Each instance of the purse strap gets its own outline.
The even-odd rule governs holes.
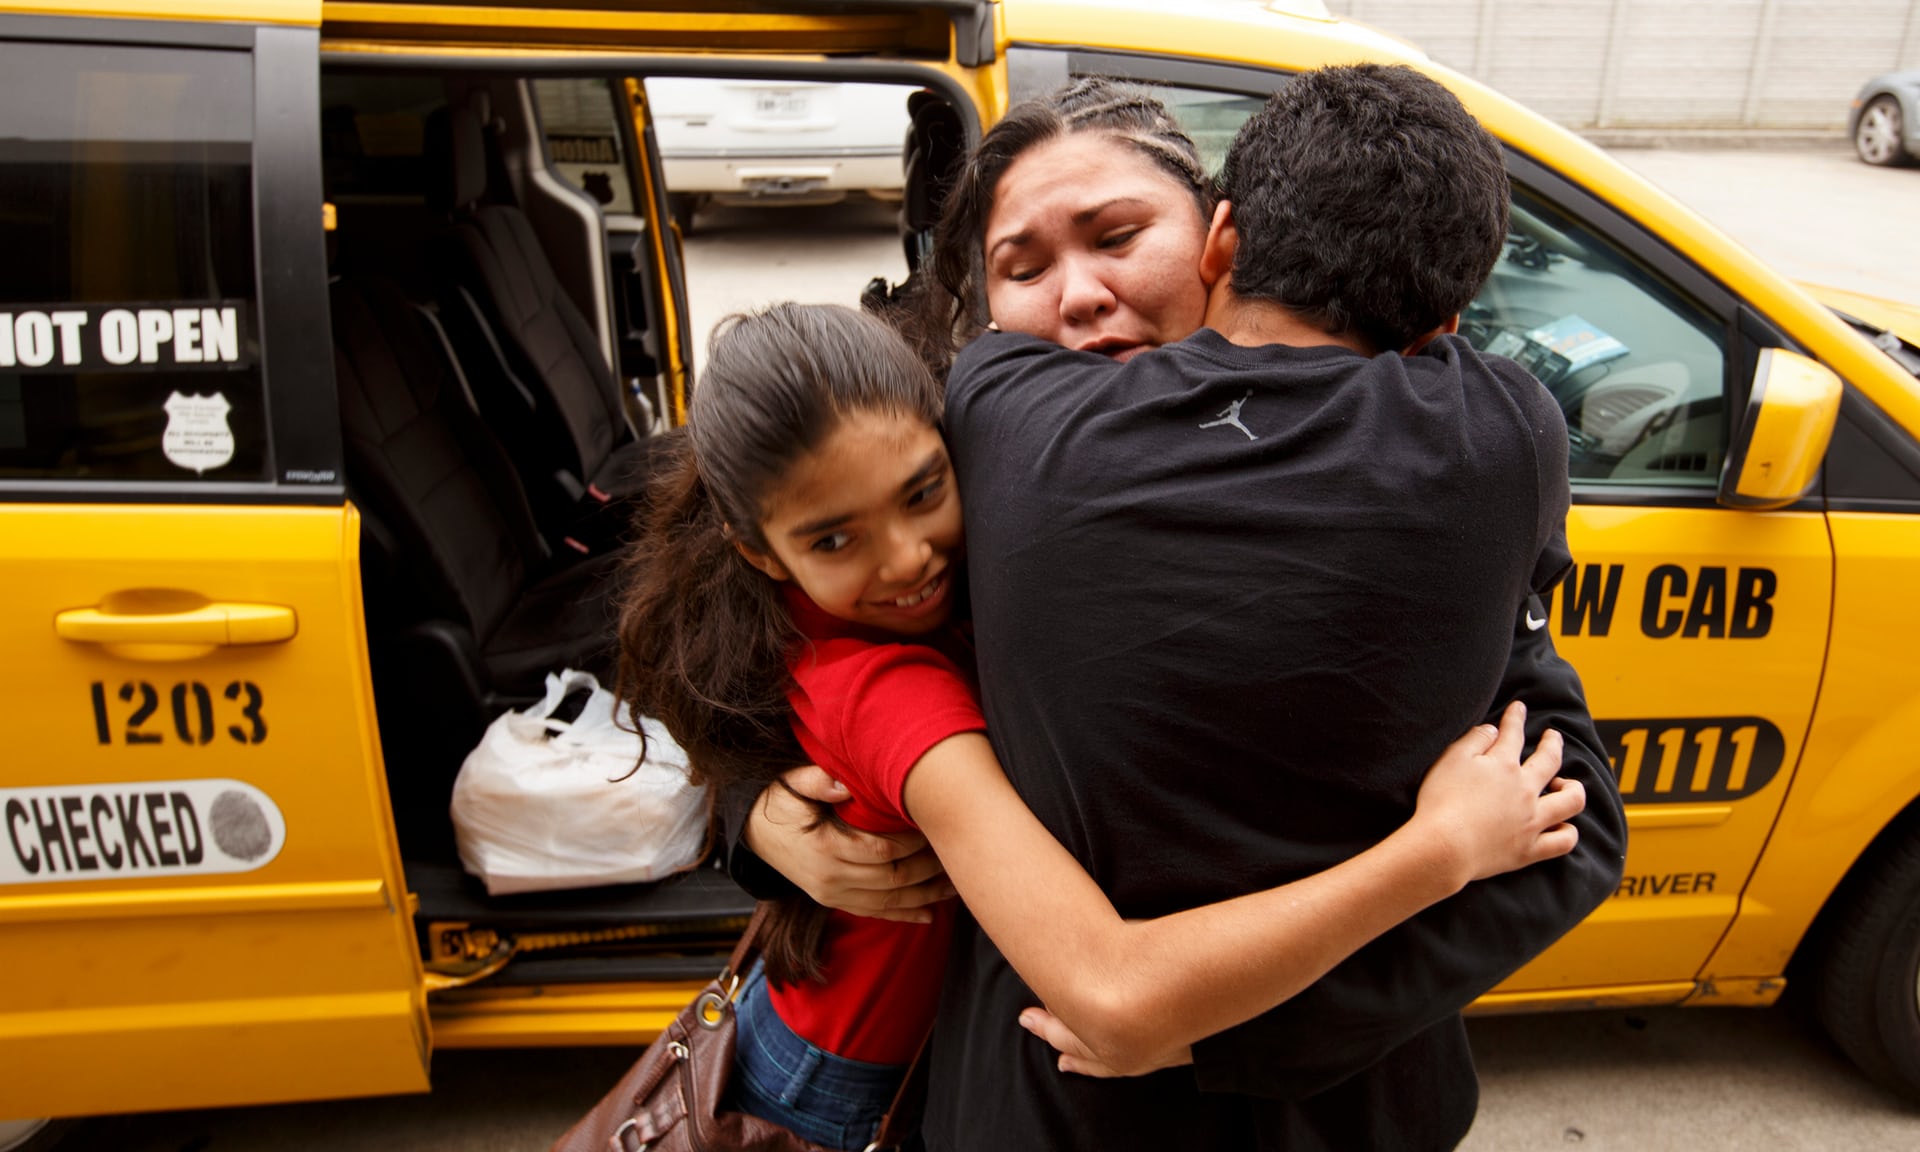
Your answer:
[[[863,1152],[883,1152],[888,1149],[898,1149],[906,1138],[918,1128],[924,1112],[928,1071],[928,1051],[932,1033],[929,1029],[905,1074],[893,1101],[882,1118],[874,1139]]]
[[[747,926],[737,941],[725,968],[716,981],[725,988],[743,977],[746,970],[759,955],[759,934],[773,906],[770,902],[760,900],[756,904]]]

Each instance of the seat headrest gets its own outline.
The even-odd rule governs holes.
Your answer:
[[[459,105],[448,110],[451,207],[457,210],[479,201],[487,190],[487,169],[484,126],[480,113],[470,105]]]
[[[931,251],[932,235],[967,152],[964,126],[955,108],[944,98],[930,91],[923,90],[912,93],[907,102],[910,120],[903,161],[905,177],[902,228],[909,270],[916,269]]]

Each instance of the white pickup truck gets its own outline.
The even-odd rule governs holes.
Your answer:
[[[645,81],[672,211],[683,232],[691,231],[695,212],[707,204],[820,204],[836,202],[855,191],[891,201],[900,198],[903,184],[901,153],[908,124],[906,101],[911,87],[885,84],[808,82],[783,79],[726,79],[656,76]]]

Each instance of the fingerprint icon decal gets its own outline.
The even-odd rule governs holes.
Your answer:
[[[273,847],[272,829],[261,806],[247,793],[236,790],[220,792],[213,802],[208,820],[212,837],[221,851],[237,859],[252,862],[267,854]]]

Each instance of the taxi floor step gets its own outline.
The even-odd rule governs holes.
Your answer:
[[[711,979],[724,965],[733,942],[729,940],[709,951],[662,955],[594,955],[584,956],[535,954],[517,957],[485,982],[488,987],[645,982],[694,981]]]
[[[709,864],[653,884],[624,885],[490,897],[479,880],[466,873],[455,861],[408,861],[404,865],[408,887],[419,899],[418,922],[466,922],[502,930],[541,931],[641,923],[665,924],[750,916],[755,901],[722,872]]]

